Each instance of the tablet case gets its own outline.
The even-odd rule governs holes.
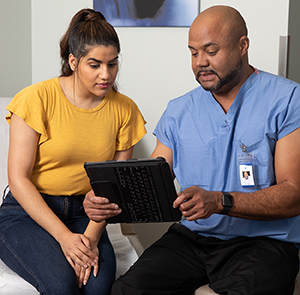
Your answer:
[[[151,159],[131,159],[123,161],[88,162],[84,163],[84,167],[89,178],[91,186],[96,196],[100,196],[108,198],[110,202],[118,204],[122,211],[119,215],[105,220],[109,223],[131,223],[154,222],[163,222],[180,221],[182,214],[178,208],[173,209],[173,203],[177,196],[170,168],[164,158],[160,157]]]

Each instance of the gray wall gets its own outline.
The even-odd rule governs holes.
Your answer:
[[[30,85],[32,80],[32,73],[31,66],[32,68],[31,51],[31,0],[1,0],[0,3],[0,53],[0,97],[12,97],[20,90],[26,86]]]
[[[288,33],[290,37],[290,41],[289,39],[290,44],[289,59],[288,74],[288,78],[297,82],[300,83],[300,31],[299,33],[300,25],[300,19],[299,15],[300,11],[300,1],[298,0],[290,0],[289,19]]]

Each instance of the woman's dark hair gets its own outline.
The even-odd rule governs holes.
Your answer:
[[[114,28],[106,20],[102,13],[99,12],[92,9],[82,9],[73,16],[68,29],[60,41],[60,53],[62,62],[61,69],[61,76],[69,76],[73,74],[73,72],[69,65],[69,56],[71,52],[78,61],[88,53],[90,47],[102,45],[107,46],[111,45],[115,47],[120,54],[120,45],[118,36]]]

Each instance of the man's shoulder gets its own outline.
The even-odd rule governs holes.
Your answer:
[[[294,81],[284,77],[268,72],[262,70],[258,70],[260,71],[257,71],[259,78],[266,83],[274,82],[277,86],[281,87],[281,86],[285,85],[288,87],[300,87],[300,84]]]
[[[174,106],[185,105],[193,100],[195,97],[200,98],[207,92],[200,86],[197,87],[184,94],[169,101],[169,106]]]

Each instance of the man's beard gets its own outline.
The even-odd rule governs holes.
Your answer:
[[[234,69],[228,74],[225,77],[221,79],[217,73],[213,70],[201,69],[199,70],[196,78],[197,82],[202,86],[204,90],[214,92],[218,90],[225,85],[231,82],[237,75],[241,69],[242,67],[242,60],[240,59]],[[219,79],[219,81],[216,86],[206,87],[204,87],[198,79],[199,79],[200,73],[204,73],[202,72],[209,72],[215,74]]]

